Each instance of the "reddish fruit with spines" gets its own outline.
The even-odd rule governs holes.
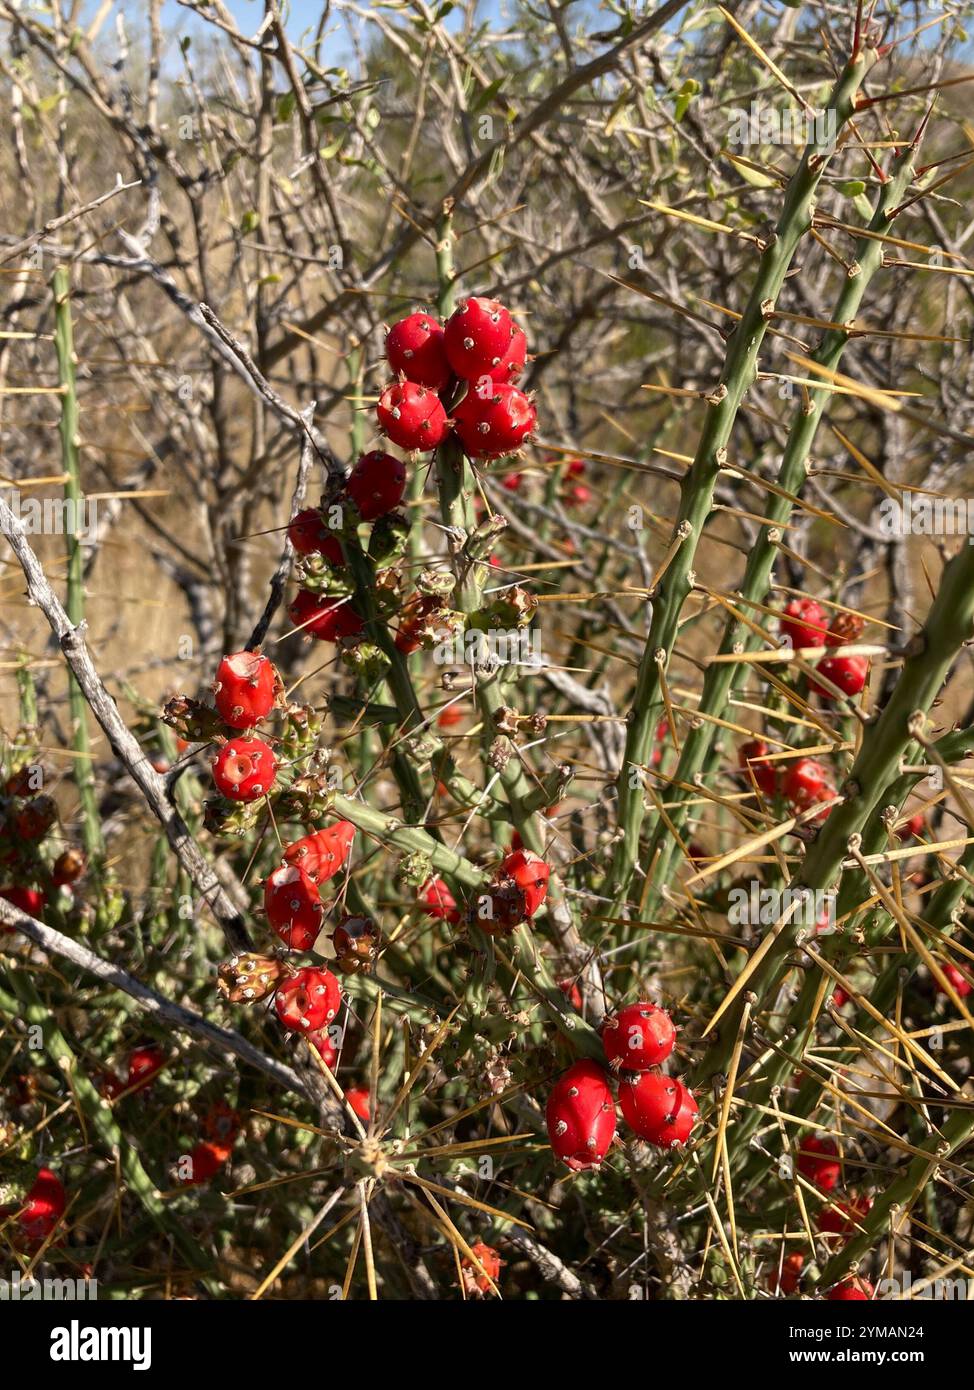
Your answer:
[[[414,382],[393,383],[386,387],[380,396],[376,409],[378,423],[383,432],[399,447],[412,451],[427,452],[439,446],[449,433],[449,423],[443,405],[434,391]]]
[[[419,890],[419,897],[428,916],[447,921],[454,925],[460,921],[460,915],[456,901],[446,883],[440,878],[434,877],[427,880]]]
[[[158,1044],[149,1042],[138,1046],[130,1054],[128,1059],[126,1088],[140,1090],[149,1087],[166,1062],[166,1056],[163,1050]]]
[[[65,886],[77,882],[85,872],[87,865],[86,856],[80,848],[71,846],[60,853],[52,866],[52,882],[57,886]]]
[[[468,1297],[479,1297],[491,1292],[491,1283],[496,1284],[503,1263],[497,1251],[482,1241],[478,1241],[469,1248],[481,1268],[478,1268],[469,1257],[464,1257],[461,1262],[461,1275],[464,1291]]]
[[[317,508],[307,508],[295,514],[287,528],[288,537],[294,550],[299,554],[306,555],[320,552],[332,566],[340,566],[343,562],[343,554],[340,540],[325,523],[321,511]]]
[[[371,918],[359,915],[347,915],[336,927],[332,936],[336,957],[336,965],[347,974],[369,973],[377,959],[381,942],[381,934],[377,925]]]
[[[521,375],[527,358],[527,341],[525,335],[518,325],[512,323],[512,334],[508,351],[498,363],[492,367],[488,374],[493,381],[508,384],[516,382]]]
[[[869,1281],[861,1277],[850,1275],[834,1286],[828,1294],[828,1301],[868,1301],[872,1299],[874,1294],[874,1287]]]
[[[822,647],[825,643],[828,624],[823,608],[813,599],[801,597],[793,599],[786,605],[779,620],[782,634],[790,638],[793,649],[815,647]]]
[[[316,884],[321,885],[329,881],[347,862],[355,837],[355,827],[348,821],[341,820],[303,837],[286,848],[283,856],[285,863],[297,866]]]
[[[345,1098],[352,1110],[363,1123],[369,1123],[370,1117],[370,1093],[368,1089],[359,1087],[348,1088],[344,1093]]]
[[[374,450],[362,455],[354,466],[347,483],[347,494],[354,503],[363,521],[370,522],[393,511],[401,502],[405,493],[407,480],[406,467],[403,461],[384,451]]]
[[[443,325],[426,311],[416,311],[395,323],[387,334],[385,342],[386,357],[393,371],[404,376],[409,380],[439,391],[449,382],[451,370],[445,351]]]
[[[641,1001],[626,1006],[605,1018],[602,1030],[602,1039],[607,1059],[613,1071],[643,1072],[662,1064],[671,1053],[675,1044],[676,1032],[669,1015],[665,1010],[648,1001]]]
[[[516,337],[514,321],[509,311],[496,300],[473,295],[461,303],[448,320],[444,329],[444,344],[447,358],[454,373],[463,380],[474,381],[483,376],[491,376],[495,371],[506,372],[511,350]]]
[[[40,1245],[52,1234],[66,1208],[66,1192],[60,1180],[48,1167],[41,1167],[25,1198],[23,1204],[16,1217],[23,1237],[32,1245]]]
[[[502,862],[501,871],[504,876],[512,879],[522,895],[525,915],[529,918],[533,917],[545,901],[550,873],[550,866],[538,855],[528,850],[520,848],[508,854]]]
[[[625,1078],[619,1086],[619,1100],[625,1120],[638,1136],[659,1147],[666,1149],[686,1142],[692,1130],[698,1111],[697,1103],[691,1093],[681,1081],[648,1070],[631,1079]]]
[[[821,1208],[817,1215],[817,1227],[820,1232],[847,1236],[851,1236],[857,1229],[862,1220],[872,1208],[872,1198],[862,1195],[849,1200],[838,1199]]]
[[[949,963],[940,963],[941,970],[945,978],[949,981],[958,997],[964,998],[971,993],[972,987],[970,982],[956,965]],[[941,982],[934,977],[935,986],[939,993],[946,994]]]
[[[54,824],[57,818],[57,809],[54,800],[46,795],[37,795],[14,813],[14,826],[16,834],[22,840],[34,841],[42,839]]]
[[[273,709],[280,684],[280,678],[275,667],[265,655],[245,650],[225,656],[220,662],[213,687],[216,708],[222,720],[232,728],[249,729],[265,718]]]
[[[754,781],[761,791],[768,796],[774,795],[777,789],[778,775],[778,765],[768,761],[769,746],[763,739],[757,738],[744,743],[739,750],[739,765],[746,774],[753,773]]]
[[[839,1150],[835,1141],[828,1137],[820,1137],[816,1135],[802,1136],[799,1146],[798,1171],[823,1192],[830,1192],[836,1187],[841,1175],[841,1164],[838,1157]]]
[[[616,1113],[606,1071],[589,1058],[574,1064],[558,1078],[549,1096],[546,1107],[546,1121],[550,1143],[554,1152],[573,1172],[597,1168],[605,1157],[616,1133]]]
[[[829,646],[838,646],[851,644],[857,642],[861,636],[865,625],[865,620],[860,614],[840,612],[833,615],[830,621],[828,629],[825,635],[825,643]]]
[[[795,1251],[785,1256],[781,1263],[780,1270],[776,1263],[768,1275],[768,1289],[773,1294],[780,1293],[786,1295],[794,1294],[798,1286],[804,1263],[804,1255],[800,1252]]]
[[[258,799],[270,791],[276,778],[277,764],[273,751],[267,743],[258,738],[239,737],[228,741],[212,761],[213,779],[219,793],[232,800],[247,803]]]
[[[189,1155],[191,1167],[190,1175],[180,1179],[184,1186],[195,1186],[210,1181],[226,1165],[232,1154],[232,1145],[202,1139],[195,1145]]]
[[[831,796],[832,788],[827,768],[821,763],[812,758],[802,757],[787,765],[782,778],[783,791],[787,800],[798,810],[806,810]]]
[[[315,639],[336,642],[342,639],[357,636],[364,628],[363,620],[346,599],[328,599],[309,590],[301,589],[288,607],[288,615],[295,627]]]
[[[869,664],[867,657],[852,655],[840,655],[825,658],[817,664],[816,670],[825,678],[834,684],[848,697],[858,695],[865,686],[868,674]],[[809,683],[811,690],[818,694],[825,702],[835,700],[836,696],[813,678]]]
[[[468,455],[479,458],[496,458],[517,451],[536,427],[537,413],[532,401],[516,387],[504,384],[493,384],[483,393],[473,385],[453,412],[455,431]]]
[[[341,1006],[342,996],[338,980],[331,972],[322,968],[305,967],[279,985],[275,998],[275,1011],[285,1030],[300,1033],[315,1033],[331,1022]]]
[[[268,876],[264,886],[264,904],[269,922],[280,939],[290,950],[307,951],[312,949],[321,929],[323,909],[316,884],[308,874],[294,864],[285,864],[276,869]]]

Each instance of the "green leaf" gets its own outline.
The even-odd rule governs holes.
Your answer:
[[[248,234],[256,230],[259,226],[259,215],[255,210],[251,209],[244,213],[241,219],[240,225],[240,229],[243,234]]]
[[[283,94],[279,99],[277,105],[276,118],[276,123],[281,124],[285,124],[290,121],[296,107],[296,94],[292,91]]]
[[[691,101],[701,90],[700,84],[694,79],[690,78],[685,81],[679,91],[674,110],[674,119],[678,123],[682,120]]]
[[[839,185],[839,190],[843,196],[851,198],[856,198],[866,192],[866,184],[861,180],[849,180]]]

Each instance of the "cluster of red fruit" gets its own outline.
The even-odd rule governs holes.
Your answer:
[[[551,868],[542,857],[519,846],[509,851],[472,911],[470,919],[488,935],[509,935],[519,925],[533,918],[545,901]],[[448,886],[441,878],[431,877],[420,887],[418,896],[428,916],[455,925],[461,921],[461,911]]]
[[[398,378],[381,392],[376,409],[379,427],[400,448],[427,453],[442,444],[453,431],[467,454],[474,458],[496,458],[517,451],[536,427],[536,410],[530,398],[514,385],[527,359],[526,337],[507,309],[496,300],[474,296],[464,300],[444,324],[425,311],[414,312],[391,327],[386,338],[386,358]],[[457,384],[466,385],[465,394],[457,401]]]
[[[242,651],[223,657],[213,687],[216,709],[224,723],[231,728],[248,731],[242,735],[222,742],[212,762],[212,773],[215,786],[222,795],[236,802],[249,803],[267,794],[273,786],[277,773],[277,759],[269,743],[253,735],[251,730],[269,715],[279,701],[283,687],[275,666],[263,655],[256,652]]]
[[[861,616],[846,612],[837,613],[830,622],[822,607],[813,599],[802,597],[791,600],[784,609],[780,624],[782,634],[789,638],[794,649],[838,647],[856,642],[861,635],[864,624]],[[827,655],[817,662],[816,670],[847,697],[859,694],[866,684],[869,664],[865,655]],[[834,701],[836,697],[832,690],[813,680],[809,687],[825,701]]]
[[[771,758],[769,746],[764,739],[756,738],[742,745],[739,751],[739,764],[748,776],[748,785],[752,775],[754,782],[766,796],[782,795],[795,813],[802,813],[821,803],[830,801],[836,793],[829,769],[821,762],[813,758],[800,757],[786,764]],[[816,820],[825,820],[831,808],[827,806]]]
[[[50,860],[43,843],[57,824],[57,806],[51,797],[36,790],[37,768],[29,765],[21,768],[7,779],[0,808],[0,863],[4,877],[13,880],[0,890],[0,897],[26,914],[40,919],[47,904],[49,888],[70,886],[83,875],[86,865],[85,856],[79,848],[67,847]]]
[[[637,1136],[664,1150],[687,1142],[699,1111],[695,1098],[680,1080],[664,1075],[658,1069],[673,1051],[676,1033],[668,1012],[649,1002],[643,1001],[627,1006],[603,1021],[602,1040],[610,1070],[619,1077],[618,1096],[624,1119]],[[546,1105],[546,1122],[553,1152],[575,1172],[599,1167],[616,1135],[616,1112],[607,1069],[587,1058],[572,1065],[557,1080]]]

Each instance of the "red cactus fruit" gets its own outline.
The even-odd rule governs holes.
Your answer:
[[[841,1164],[838,1159],[838,1146],[832,1138],[809,1135],[801,1138],[798,1161],[798,1170],[806,1178],[824,1192],[830,1192],[836,1187],[841,1175]]]
[[[527,850],[520,848],[507,855],[501,864],[501,871],[504,875],[513,879],[522,895],[525,915],[529,918],[533,917],[545,901],[550,873],[550,867],[541,857]]]
[[[867,657],[854,655],[828,657],[819,662],[815,669],[850,697],[860,693],[865,686],[868,674],[869,664]],[[833,701],[836,697],[817,681],[813,679],[809,683],[811,689],[826,701]]]
[[[463,708],[459,705],[455,703],[451,703],[443,708],[437,718],[437,725],[441,728],[446,728],[453,727],[462,722],[465,716]]]
[[[337,642],[342,639],[357,636],[362,630],[364,625],[361,617],[346,599],[332,600],[302,588],[288,607],[288,614],[293,624],[305,634],[319,640]]]
[[[360,456],[348,479],[347,493],[356,506],[363,521],[369,522],[387,514],[401,503],[406,489],[406,467],[403,461],[383,451],[374,450]]]
[[[332,936],[332,941],[336,955],[336,965],[344,972],[352,974],[370,972],[377,959],[381,942],[381,934],[377,925],[370,917],[358,915],[347,915],[336,927]]]
[[[126,1088],[144,1089],[150,1086],[166,1062],[166,1056],[163,1050],[158,1044],[150,1042],[138,1046],[129,1054],[127,1073]]]
[[[862,1220],[872,1208],[872,1198],[862,1195],[849,1200],[835,1200],[820,1210],[817,1215],[817,1227],[820,1232],[848,1236],[853,1234]]]
[[[361,1121],[367,1124],[370,1119],[370,1093],[368,1089],[359,1087],[347,1089],[344,1093],[346,1100],[351,1108]]]
[[[689,1090],[678,1080],[647,1071],[640,1074],[634,1079],[623,1079],[619,1089],[619,1098],[624,1118],[637,1135],[658,1147],[667,1148],[686,1142],[692,1130],[698,1111],[697,1103]]]
[[[302,555],[322,553],[330,565],[338,566],[343,563],[343,554],[340,540],[326,524],[320,510],[316,508],[309,508],[296,513],[287,527],[288,537],[295,551]]]
[[[512,492],[518,492],[524,479],[524,474],[520,471],[514,471],[505,475],[501,481],[501,486],[506,490]]]
[[[329,881],[345,864],[350,854],[355,835],[355,827],[348,821],[341,820],[303,837],[286,848],[283,856],[286,863],[299,867],[312,881],[319,886]]]
[[[307,951],[312,949],[321,929],[323,908],[316,883],[300,868],[292,864],[286,864],[274,870],[268,877],[264,886],[264,903],[269,922],[280,939],[290,950]]]
[[[826,645],[833,646],[847,645],[856,642],[861,637],[865,624],[865,619],[857,613],[840,612],[832,616],[825,638]]]
[[[505,380],[512,349],[517,340],[517,330],[509,311],[497,301],[474,296],[461,303],[444,326],[444,342],[446,355],[453,372],[463,380],[472,381],[499,371]]]
[[[451,372],[444,345],[444,329],[438,320],[426,312],[417,311],[397,322],[388,332],[385,343],[386,358],[393,370],[411,380],[439,392],[448,383]]]
[[[326,1027],[308,1034],[307,1041],[318,1053],[322,1060],[329,1069],[333,1071],[339,1055],[331,1037],[330,1029]]]
[[[583,997],[578,982],[570,977],[557,982],[559,988],[571,1004],[577,1011],[581,1012],[584,1004]]]
[[[52,881],[57,886],[63,886],[72,884],[78,881],[85,872],[87,865],[86,856],[80,848],[72,846],[62,851],[55,861],[52,867]]]
[[[469,1248],[479,1265],[479,1269],[469,1257],[464,1257],[461,1262],[461,1277],[464,1291],[467,1297],[482,1297],[491,1291],[491,1282],[496,1284],[503,1262],[496,1250],[483,1242],[478,1241]]]
[[[224,657],[220,662],[213,688],[216,708],[224,722],[234,728],[243,729],[252,727],[267,716],[273,708],[280,681],[276,668],[265,655],[249,651],[240,651]]]
[[[516,382],[521,375],[527,358],[527,337],[515,323],[512,327],[512,334],[508,351],[498,363],[490,369],[489,375],[494,382],[509,384]]]
[[[26,914],[39,920],[46,904],[46,895],[42,890],[20,885],[14,885],[0,891],[0,897]],[[14,928],[4,928],[8,932]]]
[[[338,980],[330,971],[321,968],[305,967],[280,985],[275,995],[275,1008],[279,1019],[287,1031],[310,1033],[317,1032],[331,1022],[341,1006],[342,996]]]
[[[766,796],[774,795],[777,789],[778,773],[777,764],[767,761],[768,745],[763,739],[757,738],[744,743],[739,750],[739,765],[748,774],[753,773],[755,783]]]
[[[665,1010],[646,1000],[626,1006],[604,1020],[602,1031],[602,1039],[607,1059],[614,1071],[644,1072],[663,1063],[673,1050],[676,1033],[669,1015]]]
[[[208,1109],[202,1119],[201,1126],[204,1138],[216,1143],[232,1144],[236,1138],[241,1126],[241,1114],[222,1099],[213,1103]]]
[[[259,738],[238,737],[227,742],[212,761],[213,779],[218,791],[223,795],[235,801],[250,802],[258,799],[270,790],[275,781],[277,766],[275,755],[269,745]]]
[[[419,897],[425,908],[427,915],[440,920],[444,920],[455,925],[460,921],[460,915],[456,901],[446,883],[440,878],[433,877],[427,880],[419,891]]]
[[[499,383],[492,385],[489,391],[482,393],[478,387],[472,387],[454,411],[455,430],[466,452],[472,457],[496,458],[518,450],[535,428],[537,421],[536,409],[530,399],[516,387]]]
[[[832,788],[827,768],[821,763],[811,758],[799,758],[787,766],[783,776],[783,789],[785,797],[798,810],[805,810],[832,795]]]
[[[779,623],[782,634],[790,639],[793,649],[824,646],[828,623],[823,609],[815,600],[805,597],[792,599],[783,610]]]
[[[232,1154],[232,1145],[202,1139],[190,1151],[191,1171],[189,1175],[181,1179],[184,1186],[196,1186],[208,1182],[226,1165]]]
[[[57,809],[54,800],[46,795],[38,795],[16,811],[14,818],[14,826],[16,834],[21,840],[35,841],[43,838],[54,824],[57,818]]]
[[[941,969],[944,976],[949,981],[958,997],[963,998],[971,993],[972,987],[970,982],[958,967],[951,963],[941,963]],[[947,995],[940,982],[934,978],[935,985],[938,992]]]
[[[901,843],[905,843],[914,838],[920,838],[925,828],[925,818],[923,812],[917,811],[897,830],[897,838]]]
[[[448,436],[449,426],[445,410],[437,395],[430,389],[414,382],[407,381],[402,383],[393,383],[386,387],[380,396],[376,409],[379,426],[389,439],[404,449],[425,452],[436,448]]]
[[[52,1234],[66,1207],[66,1192],[60,1180],[48,1167],[42,1167],[26,1195],[23,1206],[17,1214],[18,1225],[26,1241],[33,1245],[40,1245]]]
[[[585,484],[575,484],[566,488],[562,494],[562,501],[565,506],[570,508],[588,505],[592,500],[594,495],[591,489]]]
[[[849,995],[840,985],[835,985],[832,991],[832,998],[833,1006],[837,1009],[843,1008],[849,1001]]]
[[[828,1301],[868,1301],[874,1297],[874,1287],[869,1281],[861,1277],[850,1275],[834,1286],[828,1294]]]
[[[792,1295],[796,1290],[799,1283],[804,1262],[804,1255],[798,1251],[789,1254],[781,1261],[780,1270],[777,1263],[768,1274],[768,1289],[773,1294]]]
[[[554,1153],[574,1171],[598,1168],[608,1151],[616,1132],[616,1114],[606,1071],[592,1060],[584,1059],[572,1065],[557,1080],[548,1098],[546,1109],[546,1121],[550,1143]]]

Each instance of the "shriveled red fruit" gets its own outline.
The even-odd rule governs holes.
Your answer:
[[[143,1089],[151,1085],[155,1077],[165,1064],[166,1056],[162,1048],[157,1043],[145,1043],[133,1049],[128,1058],[126,1088]]]
[[[259,738],[238,737],[229,741],[222,747],[212,763],[213,779],[218,791],[234,801],[249,802],[256,800],[269,791],[274,784],[277,767],[275,755],[269,745]]]
[[[347,494],[355,504],[363,521],[372,521],[387,514],[399,505],[405,493],[407,476],[405,462],[388,453],[375,449],[360,456],[348,479]]]
[[[868,1301],[874,1297],[874,1287],[869,1281],[861,1277],[850,1275],[834,1286],[828,1294],[828,1301]]]
[[[739,765],[747,773],[753,773],[755,783],[766,796],[774,795],[777,789],[778,773],[778,765],[767,760],[769,749],[768,745],[763,739],[757,738],[744,743],[739,750]]]
[[[642,1001],[626,1006],[603,1020],[602,1039],[607,1059],[614,1070],[642,1072],[662,1064],[673,1050],[676,1033],[669,1015],[665,1010],[648,1001]]]
[[[474,296],[461,303],[446,323],[444,330],[444,344],[447,358],[454,373],[463,380],[472,381],[496,371],[504,371],[516,337],[514,321],[509,311],[496,300]]]
[[[487,393],[473,386],[453,412],[455,430],[466,452],[472,457],[496,458],[518,450],[535,428],[537,421],[536,409],[530,399],[516,387],[504,384],[493,384]]]
[[[347,1089],[344,1094],[348,1104],[362,1122],[368,1124],[370,1117],[370,1092],[364,1088],[357,1087]]]
[[[54,800],[46,795],[38,795],[14,813],[14,826],[16,834],[20,839],[33,841],[42,839],[57,820],[57,809]]]
[[[851,697],[861,692],[865,686],[868,674],[869,663],[867,657],[854,655],[843,655],[825,658],[817,664],[816,670],[824,677],[838,687],[847,696]],[[809,681],[810,689],[827,701],[837,698],[820,683],[813,679]]]
[[[824,646],[828,623],[823,609],[813,598],[794,598],[785,606],[779,621],[782,634],[790,638],[793,649]]]
[[[316,508],[308,508],[297,513],[292,519],[287,528],[288,537],[295,551],[303,555],[318,553],[323,554],[329,564],[336,566],[343,564],[343,554],[340,540],[326,524],[320,510]]]
[[[273,708],[280,679],[273,663],[264,655],[249,651],[240,651],[224,657],[220,662],[213,688],[216,708],[224,722],[233,728],[248,729],[266,717]]]
[[[447,384],[452,372],[445,351],[443,326],[431,315],[423,311],[417,311],[397,322],[388,332],[385,343],[386,358],[393,370],[403,375],[409,380],[439,391]]]
[[[337,642],[341,639],[356,636],[362,631],[364,624],[362,619],[346,599],[328,599],[311,591],[301,589],[288,607],[288,614],[293,624],[304,633],[316,639]]]
[[[634,1079],[624,1079],[619,1088],[619,1099],[624,1118],[637,1135],[658,1147],[668,1148],[675,1144],[685,1143],[691,1133],[698,1111],[697,1103],[691,1093],[681,1081],[649,1071],[640,1074]]]
[[[419,898],[429,916],[455,924],[459,922],[460,916],[456,901],[446,883],[440,878],[429,878],[419,891]]]
[[[322,1060],[329,1069],[333,1071],[338,1058],[337,1050],[332,1040],[329,1028],[325,1027],[307,1035],[308,1042],[318,1053]]]
[[[190,1174],[181,1179],[184,1186],[195,1186],[209,1181],[226,1165],[232,1154],[232,1145],[203,1139],[194,1146],[189,1155],[191,1166]]]
[[[313,1033],[330,1023],[341,1006],[342,996],[338,980],[329,970],[306,966],[280,985],[275,996],[275,1008],[279,1019],[286,1030],[301,1033]]]
[[[776,1263],[768,1275],[768,1287],[770,1292],[774,1294],[778,1293],[789,1295],[795,1292],[799,1283],[804,1262],[804,1255],[798,1251],[788,1254],[781,1262],[780,1270]]]
[[[293,864],[286,864],[274,870],[268,877],[264,886],[264,903],[269,922],[278,936],[290,950],[307,951],[312,949],[321,929],[323,908],[315,882],[300,868]]]
[[[941,969],[944,976],[950,983],[958,997],[963,998],[971,993],[972,985],[958,967],[951,963],[941,963]],[[939,993],[947,994],[939,980],[934,977],[935,985]]]
[[[371,970],[377,958],[381,941],[381,934],[377,925],[371,918],[359,915],[347,915],[336,927],[332,936],[332,942],[335,950],[337,967],[349,974],[363,973]]]
[[[862,1220],[872,1208],[872,1198],[862,1195],[849,1200],[834,1200],[827,1206],[823,1206],[817,1214],[817,1227],[820,1232],[849,1236],[853,1234]]]
[[[496,1284],[503,1263],[497,1251],[482,1241],[478,1241],[470,1247],[471,1253],[475,1256],[480,1268],[468,1257],[464,1257],[461,1262],[461,1275],[464,1291],[468,1297],[479,1297],[490,1292],[492,1282]]]
[[[832,794],[832,788],[827,768],[822,763],[810,758],[800,758],[787,765],[782,778],[784,796],[797,810],[805,810],[826,799]]]
[[[28,1243],[40,1245],[51,1235],[66,1208],[66,1192],[60,1180],[48,1167],[41,1167],[25,1198],[24,1204],[17,1215],[18,1226]]]
[[[546,1121],[550,1143],[554,1152],[574,1172],[598,1167],[606,1155],[616,1132],[615,1108],[606,1071],[589,1058],[574,1064],[558,1078],[549,1096],[546,1107]]]
[[[798,1169],[802,1175],[824,1192],[833,1191],[841,1176],[841,1164],[838,1159],[838,1146],[832,1138],[809,1135],[801,1139],[799,1148]]]
[[[502,862],[501,870],[504,875],[512,878],[523,896],[524,912],[528,918],[533,917],[545,901],[550,873],[550,868],[544,859],[530,851],[520,848],[507,855]]]
[[[349,856],[355,836],[355,827],[348,821],[341,820],[309,834],[294,842],[285,849],[283,857],[286,863],[300,868],[316,884],[321,885],[329,881],[345,864]]]
[[[380,396],[376,409],[379,426],[392,442],[407,450],[430,451],[443,442],[449,432],[448,420],[443,406],[435,392],[415,382],[406,381],[402,383],[393,383],[386,387]]]
[[[79,847],[70,847],[62,851],[52,866],[52,881],[57,886],[69,885],[79,880],[84,873],[87,866],[87,861],[84,853]]]
[[[825,636],[826,645],[833,646],[847,645],[858,641],[862,634],[865,624],[865,619],[857,613],[840,612],[833,615]]]

